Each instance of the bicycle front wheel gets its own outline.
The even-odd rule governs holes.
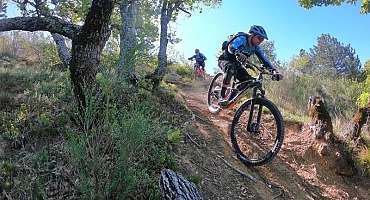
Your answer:
[[[212,80],[208,90],[208,95],[207,102],[208,108],[211,113],[217,113],[221,109],[219,105],[218,104],[221,97],[221,91],[223,79],[223,73],[217,73]]]
[[[235,114],[231,127],[231,139],[232,145],[239,160],[241,160],[246,166],[259,166],[271,161],[278,153],[283,143],[284,135],[284,126],[282,116],[277,107],[270,101],[264,98],[255,98],[249,100],[242,104]]]

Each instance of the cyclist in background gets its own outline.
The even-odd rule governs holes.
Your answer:
[[[191,56],[193,57],[188,58],[188,60],[191,60],[195,59],[196,63],[195,67],[196,66],[198,66],[196,65],[200,66],[204,73],[205,71],[205,60],[207,60],[207,58],[201,53],[200,53],[199,49],[195,49],[195,55]],[[195,68],[194,71],[196,70]]]

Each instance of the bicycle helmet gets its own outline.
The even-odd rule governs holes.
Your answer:
[[[195,49],[195,53],[199,53],[199,49]]]
[[[249,33],[253,33],[262,37],[267,40],[268,40],[267,34],[265,30],[262,26],[254,25],[252,26],[251,27],[249,31]]]

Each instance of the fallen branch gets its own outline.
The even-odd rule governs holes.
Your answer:
[[[200,165],[195,162],[189,161],[198,167],[206,171],[211,174],[216,174],[216,173],[207,168]]]
[[[251,180],[255,182],[257,182],[257,179],[254,177],[248,174],[245,174],[247,173],[240,171],[242,170],[237,169],[234,167],[221,156],[219,155],[216,156],[218,157],[222,160],[223,160],[226,165],[227,165],[235,171],[242,175],[243,176],[250,179]]]
[[[201,145],[198,144],[190,135],[191,134],[185,133],[186,137],[190,139],[190,141],[192,141],[197,147],[201,148]]]
[[[208,120],[203,118],[199,116],[194,114],[194,116],[204,122],[209,123],[209,121]]]

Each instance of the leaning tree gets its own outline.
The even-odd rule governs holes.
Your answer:
[[[85,90],[94,88],[96,84],[96,75],[100,59],[101,53],[110,35],[110,19],[114,6],[115,0],[93,0],[85,18],[83,25],[74,24],[56,16],[17,17],[0,19],[0,32],[16,30],[31,31],[45,31],[62,35],[72,40],[72,44],[71,57],[69,67],[71,74],[71,79],[73,87],[73,91],[76,98],[81,112],[83,111],[86,105]]]

